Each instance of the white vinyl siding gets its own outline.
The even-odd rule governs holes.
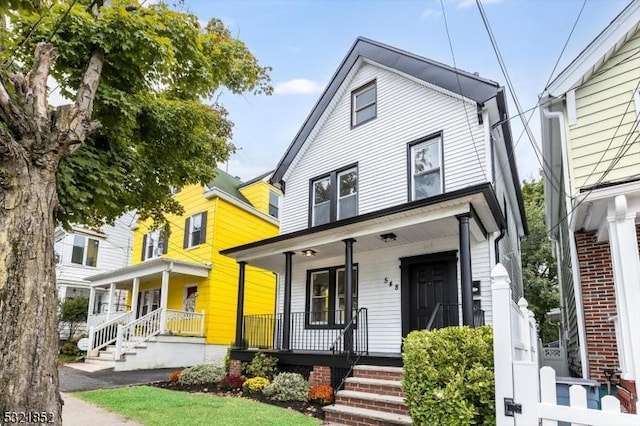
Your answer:
[[[458,249],[458,237],[448,237],[430,241],[430,245],[438,248],[431,251],[424,251],[424,242],[365,252],[358,251],[358,242],[354,243],[354,263],[358,264],[357,275],[357,308],[367,308],[368,316],[369,352],[400,353],[402,330],[401,326],[402,312],[408,313],[408,307],[401,308],[401,281],[400,258],[416,255],[449,251]],[[322,261],[318,260],[302,264],[294,255],[293,262],[291,313],[304,312],[306,303],[306,285],[307,271],[344,264],[344,255]],[[471,244],[473,280],[481,281],[481,291],[482,305],[487,323],[491,324],[490,270],[488,241],[478,242],[472,238]],[[283,312],[284,274],[280,274],[279,279],[277,301],[277,313]],[[460,286],[460,273],[459,266],[457,271],[458,283],[458,303],[461,303]],[[305,330],[304,335],[310,339],[318,330]],[[301,337],[292,332],[292,345]],[[398,284],[397,290],[394,284]]]
[[[442,131],[444,162],[443,166],[445,191],[452,191],[486,181],[485,145],[483,126],[478,123],[476,105],[462,100],[434,87],[428,87],[396,73],[365,63],[344,85],[337,94],[335,103],[331,104],[285,175],[286,191],[282,199],[281,234],[307,228],[309,211],[309,179],[358,163],[358,215],[408,202],[407,143]],[[376,80],[377,100],[377,118],[364,125],[350,128],[351,91],[374,79]]]
[[[591,186],[598,183],[601,177],[623,145],[629,141],[632,145],[610,173],[608,173],[602,182],[609,182],[637,176],[640,171],[640,141],[636,139],[639,131],[633,129],[638,116],[634,100],[634,95],[640,79],[637,71],[640,67],[640,56],[636,55],[640,48],[640,36],[637,32],[625,45],[602,65],[599,71],[576,90],[577,124],[568,128],[572,181],[574,193],[587,186]]]

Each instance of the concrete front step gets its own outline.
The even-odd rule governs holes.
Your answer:
[[[115,365],[115,360],[111,359],[96,357],[85,357],[85,363],[90,364],[97,365],[101,365],[105,367],[106,368],[114,367]]]
[[[374,393],[361,392],[345,390],[340,390],[336,395],[335,404],[381,411],[403,415],[407,415],[407,410],[404,404],[404,397],[385,395]]]
[[[386,380],[354,377],[346,378],[345,385],[345,390],[394,396],[403,397],[402,384],[396,380]]]
[[[336,404],[336,405],[327,406],[323,408],[325,412],[325,421],[330,424],[338,424],[352,426],[359,426],[364,424],[372,426],[405,425],[412,425],[410,417],[404,415],[357,407],[354,407]]]
[[[358,365],[354,367],[353,374],[354,377],[367,378],[373,379],[388,380],[401,380],[402,378],[403,369],[400,367],[390,367],[380,366],[362,365]]]

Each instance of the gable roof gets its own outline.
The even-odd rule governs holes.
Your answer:
[[[240,193],[239,188],[244,184],[240,179],[229,174],[218,168],[216,170],[216,176],[207,185],[210,189],[217,188],[240,201],[241,201],[250,205],[252,204]]]
[[[482,78],[476,75],[369,39],[358,37],[337,70],[277,166],[271,178],[271,183],[280,183],[284,175],[320,118],[337,92],[352,68],[360,58],[364,58],[428,83],[438,86],[482,104],[497,95],[500,90],[500,85],[496,82]]]
[[[593,41],[561,72],[550,83],[541,97],[559,97],[588,80],[623,44],[636,33],[640,27],[640,1],[633,0],[630,4],[625,7]]]
[[[257,182],[263,180],[269,176],[273,173],[273,169],[268,171],[258,176],[243,183],[238,187],[240,188],[245,187]]]

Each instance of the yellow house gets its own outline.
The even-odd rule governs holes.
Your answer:
[[[244,182],[218,169],[216,178],[206,186],[193,185],[175,190],[173,196],[184,208],[183,216],[168,214],[169,230],[153,229],[151,221],[143,221],[137,224],[132,235],[132,265],[90,277],[92,297],[97,288],[128,290],[127,312],[116,312],[112,306],[104,313],[90,312],[89,362],[101,363],[119,370],[164,367],[179,367],[222,358],[235,337],[239,288],[238,277],[239,266],[233,259],[219,254],[220,250],[277,235],[280,191],[268,183],[269,173]],[[273,314],[275,306],[276,277],[272,272],[253,267],[245,267],[242,293],[245,299],[239,314],[250,315]]]

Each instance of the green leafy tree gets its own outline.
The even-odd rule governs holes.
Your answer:
[[[539,334],[543,342],[547,343],[558,339],[557,325],[548,322],[545,314],[552,309],[560,306],[556,263],[551,251],[551,245],[547,237],[545,222],[544,203],[544,192],[542,178],[536,181],[525,182],[522,187],[523,197],[529,230],[529,234],[523,239],[521,245],[524,294],[529,304],[529,309],[533,311],[539,326]]]
[[[68,332],[67,341],[73,340],[77,331],[79,326],[87,320],[89,301],[87,297],[74,297],[63,299],[60,304],[60,314],[59,321],[61,325],[66,325]]]
[[[204,103],[204,99],[215,99],[222,89],[234,93],[270,93],[268,68],[262,67],[242,42],[234,38],[218,19],[202,27],[196,16],[172,10],[163,3],[142,5],[135,0],[94,1],[84,0],[59,0],[39,9],[39,2],[6,0],[0,4],[0,11],[10,18],[11,31],[0,28],[0,379],[0,411],[54,411],[56,425],[62,421],[56,364],[57,332],[57,303],[55,295],[53,232],[57,223],[82,223],[94,226],[109,223],[124,212],[135,209],[143,219],[151,217],[160,225],[164,212],[181,213],[181,208],[169,195],[169,187],[208,182],[214,176],[216,163],[226,160],[234,148],[230,141],[232,126],[222,105]],[[53,77],[70,104],[53,108],[48,103],[48,77]]]

